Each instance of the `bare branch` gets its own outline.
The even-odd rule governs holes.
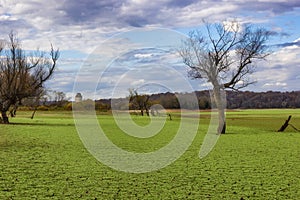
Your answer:
[[[219,111],[219,122],[218,133],[222,133],[225,132],[224,96],[222,94],[225,88],[234,90],[238,90],[254,83],[248,79],[248,75],[252,73],[255,68],[254,61],[262,59],[269,55],[265,45],[271,33],[261,28],[254,29],[250,26],[246,26],[242,30],[240,25],[236,22],[231,22],[231,24],[226,24],[206,25],[207,37],[203,37],[199,31],[194,31],[190,33],[190,37],[184,42],[182,47],[179,51],[185,65],[189,67],[188,75],[194,79],[203,78],[205,79],[213,85],[213,95]]]
[[[8,36],[9,39],[3,47],[1,41],[0,46],[0,108],[3,116],[11,105],[15,105],[23,99],[37,95],[39,90],[43,87],[44,82],[48,80],[53,74],[56,67],[59,56],[59,50],[54,50],[53,46],[51,45],[50,57],[46,57],[43,52],[35,51],[31,56],[27,54],[21,47],[21,45],[13,31]]]

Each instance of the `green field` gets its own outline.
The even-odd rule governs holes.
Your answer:
[[[284,133],[276,133],[289,115],[293,116],[290,123],[300,128],[300,109],[273,110],[236,110],[227,112],[228,133],[221,136],[212,152],[206,157],[200,160],[198,156],[200,148],[208,126],[209,118],[209,112],[201,112],[200,128],[196,137],[192,144],[182,157],[167,167],[153,172],[138,174],[134,174],[116,171],[98,162],[84,147],[76,131],[71,112],[37,112],[35,119],[31,120],[29,112],[19,112],[17,117],[11,120],[12,124],[6,125],[0,124],[0,199],[300,199],[300,134],[289,126]],[[173,121],[167,120],[164,129],[158,134],[148,139],[139,139],[126,136],[115,124],[111,115],[99,115],[98,119],[107,136],[118,146],[130,151],[145,152],[153,151],[167,144],[173,137],[179,124],[179,119],[175,113]],[[134,116],[136,123],[146,125],[148,121],[147,117]]]

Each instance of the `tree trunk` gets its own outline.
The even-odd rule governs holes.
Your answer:
[[[220,134],[225,134],[226,130],[226,122],[225,109],[218,109],[218,116],[219,120],[218,131],[217,133]]]
[[[6,111],[2,111],[1,113],[3,122],[5,124],[9,124],[9,119],[7,115],[7,112]]]
[[[37,110],[37,108],[35,107],[33,112],[31,116],[31,119],[33,119]]]
[[[9,112],[11,117],[15,117],[16,116],[16,112],[18,108],[18,105],[16,104],[14,104],[13,107]]]
[[[214,98],[216,105],[216,106],[218,110],[218,128],[217,133],[220,134],[225,134],[226,132],[226,114],[225,116],[226,99],[225,90],[220,86],[215,86],[214,89]]]

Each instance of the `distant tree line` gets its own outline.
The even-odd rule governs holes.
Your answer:
[[[284,92],[276,92],[272,91],[262,92],[240,91],[226,91],[227,105],[227,109],[252,109],[275,108],[300,108],[300,91]],[[192,93],[163,93],[147,95],[147,110],[145,109],[146,114],[151,111],[151,105],[160,104],[166,109],[211,109],[212,105],[210,94],[211,93],[207,90],[195,92],[198,99],[198,106],[191,100],[190,96],[195,95]],[[44,111],[51,110],[72,110],[72,103],[63,92],[51,91],[52,90],[44,92],[46,93],[38,99],[26,99],[20,107],[21,110],[40,110]],[[111,99],[101,99],[94,101],[90,99],[82,100],[82,105],[83,109],[93,109],[104,112],[111,110]],[[114,99],[115,108],[121,110],[125,110],[129,108],[131,110],[140,110],[136,103],[130,101],[130,96],[129,99],[124,98]],[[182,105],[180,105],[177,98],[179,95],[182,101]]]
[[[276,92],[272,91],[262,92],[251,92],[248,91],[244,92],[227,92],[227,108],[233,109],[238,108],[244,109],[253,108],[300,108],[300,91],[284,92]]]
[[[300,108],[300,91],[284,92],[278,92],[272,91],[262,92],[240,91],[226,91],[227,109],[252,109],[275,108]],[[194,102],[190,102],[189,100],[192,93],[172,93],[168,92],[166,93],[162,93],[149,95],[149,102],[153,104],[158,104],[162,105],[166,109],[193,109],[197,108]],[[210,93],[207,89],[203,91],[196,91],[196,95],[198,99],[198,103],[199,109],[211,109],[213,101],[211,103]],[[101,99],[95,101],[96,107],[101,108],[110,109],[111,99]],[[184,96],[185,101],[183,101],[181,107],[177,98],[178,94]],[[121,102],[126,102],[121,99],[118,109],[122,110],[126,108]],[[134,109],[134,107],[129,107],[130,109]]]

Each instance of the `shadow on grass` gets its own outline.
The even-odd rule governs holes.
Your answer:
[[[221,136],[232,135],[236,135],[241,133],[235,132],[226,132],[225,134],[221,134]]]
[[[56,123],[33,123],[35,122],[29,123],[16,122],[12,122],[8,124],[4,124],[7,125],[18,125],[23,126],[21,125],[26,126],[48,126],[55,127],[60,126],[64,127],[67,126],[71,127],[75,126],[75,124],[67,123],[68,124]]]

